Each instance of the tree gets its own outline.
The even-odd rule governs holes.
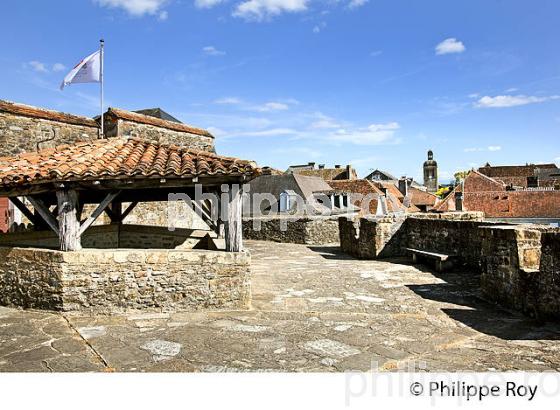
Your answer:
[[[471,171],[467,170],[465,171],[460,171],[455,173],[454,175],[455,179],[455,183],[456,185],[460,183],[462,179],[463,181],[469,173]]]

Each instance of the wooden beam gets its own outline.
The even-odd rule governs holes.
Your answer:
[[[107,206],[119,195],[120,191],[115,191],[117,192],[112,192],[108,194],[98,206],[86,220],[82,224],[79,231],[80,236],[87,230],[104,211]]]
[[[216,224],[212,217],[211,212],[209,213],[202,204],[200,204],[196,201],[193,200],[192,203],[195,211],[201,218],[212,230],[216,230]]]
[[[121,221],[125,221],[124,220],[136,206],[138,204],[137,200],[136,202],[129,203],[131,204],[122,212],[121,219]]]
[[[225,235],[226,251],[233,252],[239,252],[243,250],[242,239],[242,191],[238,185],[232,185],[230,188],[227,209],[227,219],[225,222]]]
[[[39,225],[41,224],[37,222],[38,220],[31,210],[28,209],[23,202],[20,201],[18,197],[12,197],[8,199],[13,203],[14,207],[15,206],[35,225]]]
[[[75,251],[81,249],[81,239],[80,226],[78,218],[78,193],[74,190],[61,189],[56,192],[58,202],[59,218],[59,230],[60,250],[65,251]]]
[[[41,199],[32,196],[28,196],[27,199],[32,204],[34,208],[41,217],[54,232],[58,234],[59,232],[59,227],[57,221],[48,208]]]

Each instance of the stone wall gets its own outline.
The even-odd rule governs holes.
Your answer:
[[[481,275],[481,293],[486,299],[540,318],[560,319],[560,230],[540,225],[507,225],[482,221],[481,213],[449,213],[408,216],[404,221],[396,219],[392,221],[388,218],[362,218],[354,221],[343,218],[339,219],[341,246],[342,251],[355,257],[370,259],[404,255],[407,248],[453,255],[472,273]]]
[[[351,219],[344,217],[339,218],[339,222],[340,242],[342,251],[355,257],[363,259],[374,259],[380,257],[388,257],[402,255],[403,249],[406,245],[406,236],[402,234],[406,231],[401,229],[402,225],[406,220],[406,216],[402,215],[391,215],[393,216],[375,217],[371,217],[356,219]]]
[[[73,143],[79,141],[87,141],[97,139],[99,130],[96,122],[92,119],[82,117],[72,116],[67,114],[57,113],[62,115],[61,120],[34,117],[2,111],[2,101],[0,101],[0,156],[9,156],[18,154],[24,152],[33,152],[41,149],[52,148],[59,145]],[[74,123],[64,122],[63,120],[66,116],[77,119]],[[48,114],[52,112],[45,110],[35,109]]]
[[[339,229],[337,219],[333,217],[306,217],[299,219],[294,219],[287,217],[279,216],[281,217],[268,217],[246,218],[243,221],[243,235],[245,239],[276,241],[274,242],[305,244],[330,244],[339,242]]]
[[[372,217],[349,220],[345,218],[339,219],[341,249],[346,253],[359,258],[372,259],[379,257],[387,257],[402,256],[406,254],[405,248],[412,248],[429,251],[437,251],[453,254],[457,253],[457,249],[467,248],[469,250],[462,256],[462,262],[473,265],[478,263],[476,246],[470,247],[471,241],[477,241],[477,227],[489,224],[482,221],[483,215],[479,213],[459,213],[437,214],[395,215],[383,217]]]
[[[214,138],[208,136],[195,134],[182,131],[178,131],[152,125],[139,123],[122,119],[118,119],[116,124],[112,124],[107,127],[106,135],[109,137],[115,136],[122,137],[131,136],[153,141],[156,141],[167,144],[173,144],[200,150],[215,152]]]
[[[71,252],[37,249],[9,248],[0,248],[0,305],[70,311],[81,310],[106,313],[138,309],[151,310],[237,309],[250,307],[250,256],[244,252],[239,253],[192,250],[86,250]]]
[[[165,202],[139,202],[129,215],[125,219],[124,223],[131,224],[148,225],[162,227],[168,227],[172,226],[177,228],[194,229],[209,229],[208,225],[199,217],[193,209],[188,206],[186,202],[182,201]],[[123,210],[130,204],[124,202]]]
[[[482,213],[463,213],[453,214],[435,214],[423,217],[409,217],[406,222],[406,247],[457,256],[459,263],[478,270],[480,262],[482,243],[479,227],[491,225],[494,223],[482,221],[483,217]]]
[[[551,319],[560,319],[560,233],[558,229],[545,228],[533,225],[511,227],[481,228],[481,234],[483,238],[481,287],[484,297],[501,305],[518,310],[542,320]]]
[[[553,232],[543,232],[541,238],[541,255],[539,269],[540,273],[537,278],[539,291],[546,290],[540,294],[538,308],[541,316],[548,317],[560,317],[560,233],[558,230]]]

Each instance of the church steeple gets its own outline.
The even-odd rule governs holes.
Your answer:
[[[433,158],[433,151],[428,149],[427,157],[429,158],[425,161],[423,166],[424,184],[427,188],[428,192],[436,192],[438,189],[438,181],[437,162]]]

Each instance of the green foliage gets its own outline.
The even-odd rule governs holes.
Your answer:
[[[467,175],[468,175],[470,171],[468,170],[464,171],[461,171],[457,172],[454,174],[455,180],[455,184],[459,184],[461,180],[465,179]]]

